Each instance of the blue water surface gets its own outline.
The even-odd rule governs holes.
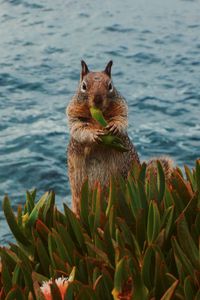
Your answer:
[[[0,207],[5,192],[9,195],[14,209],[25,201],[25,190],[37,187],[39,197],[46,190],[55,189],[57,205],[61,208],[64,201],[70,203],[70,193],[66,163],[66,148],[69,138],[65,114],[65,107],[76,89],[79,78],[81,58],[85,59],[92,70],[102,70],[110,59],[114,60],[113,79],[115,85],[127,100],[129,107],[129,133],[139,153],[142,160],[163,154],[171,156],[181,168],[185,163],[193,168],[195,159],[199,157],[200,141],[200,24],[200,1],[163,0],[112,0],[108,1],[42,0],[0,0]],[[5,243],[11,239],[1,208],[0,209],[0,242]]]

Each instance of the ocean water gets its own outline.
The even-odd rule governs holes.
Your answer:
[[[127,100],[129,107],[129,133],[139,153],[141,160],[160,155],[170,155],[181,168],[185,164],[193,167],[196,158],[200,158],[200,12],[200,1],[165,0],[112,0],[108,1],[44,0],[0,0],[0,242],[5,243],[11,239],[2,211],[1,204],[6,192],[9,196],[14,209],[25,201],[25,191],[37,187],[39,197],[45,190],[54,189],[57,195],[56,202],[61,209],[63,201],[70,203],[70,193],[66,163],[66,148],[69,138],[65,114],[65,107],[76,89],[79,78],[81,58],[85,60],[91,70],[102,70],[111,58],[114,62],[112,73],[114,84]]]

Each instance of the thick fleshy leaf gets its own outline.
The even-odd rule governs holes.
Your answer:
[[[114,206],[114,204],[111,208],[108,218],[109,218],[108,222],[110,231],[111,238],[115,239],[113,238],[115,238],[116,226],[116,210]]]
[[[48,237],[48,250],[51,262],[51,266],[55,269],[56,269],[56,265],[54,260],[53,253],[56,252],[57,248],[56,242],[54,240],[52,234],[49,234]]]
[[[64,246],[67,252],[68,258],[68,262],[72,265],[74,264],[73,251],[75,247],[74,243],[71,237],[70,232],[67,231],[67,228],[60,224],[57,224],[58,228],[58,234],[61,239],[62,239]]]
[[[99,184],[98,186],[96,196],[95,202],[96,202],[95,208],[95,212],[94,221],[93,234],[96,231],[97,227],[100,227],[100,223],[101,207],[101,190]]]
[[[162,218],[162,222],[161,227],[164,227],[165,229],[165,239],[167,240],[170,235],[170,231],[172,230],[174,223],[174,206],[171,206],[166,209]]]
[[[1,281],[4,288],[4,290],[6,294],[11,290],[12,286],[12,278],[8,268],[6,264],[5,263],[4,261],[1,266]]]
[[[113,177],[111,177],[110,180],[109,190],[108,203],[106,211],[106,216],[109,216],[110,211],[112,207],[116,201],[116,188],[115,184],[116,185],[115,181]]]
[[[161,299],[162,300],[172,300],[174,296],[175,291],[179,283],[179,280],[176,280],[164,294]]]
[[[113,298],[112,296],[113,280],[108,272],[104,269],[100,272],[99,276],[96,279],[94,283],[94,284],[93,288],[97,297],[97,299],[105,299],[112,300]]]
[[[200,159],[196,161],[196,180],[197,188],[200,195]]]
[[[109,264],[109,261],[106,253],[100,249],[96,247],[96,246],[91,243],[87,242],[88,250],[88,251],[92,251],[89,253],[93,253],[93,256],[98,258],[103,261],[107,264]]]
[[[30,214],[32,211],[34,207],[34,199],[31,193],[32,192],[27,191],[26,194],[26,205],[28,214]]]
[[[46,251],[45,247],[42,242],[41,239],[38,238],[36,241],[36,246],[37,252],[40,262],[41,265],[44,273],[44,275],[48,276],[49,274],[49,270],[50,260],[47,250]]]
[[[191,276],[187,276],[184,281],[184,290],[185,300],[190,300],[195,298],[196,291],[196,287],[195,289],[193,278],[192,280]]]
[[[48,281],[49,278],[45,276],[34,271],[33,270],[32,275],[33,282],[36,281],[41,284],[42,284],[43,281]]]
[[[57,251],[61,259],[66,262],[67,261],[71,266],[72,264],[72,260],[61,238],[57,232],[53,229],[53,236],[54,240],[56,243],[57,247]]]
[[[81,228],[80,223],[76,217],[68,207],[64,204],[64,208],[65,214],[68,220],[68,225],[70,229],[72,235],[78,243],[79,247],[80,247],[79,249],[85,250],[86,248],[83,236],[83,233]]]
[[[174,236],[173,238],[172,236],[172,245],[174,252],[174,254],[182,264],[183,267],[185,271],[186,272],[192,276],[194,275],[194,268],[191,263],[187,256],[186,256],[184,251],[182,250],[177,241]]]
[[[38,219],[36,222],[36,229],[40,235],[44,240],[47,240],[48,239],[48,235],[50,232],[49,228],[40,220]]]
[[[118,300],[119,298],[119,293],[122,292],[123,284],[124,281],[127,276],[126,265],[126,258],[124,257],[117,263],[116,268],[114,279],[114,287],[112,293],[113,296],[115,300]]]
[[[86,227],[86,228],[89,232],[89,225],[88,221],[89,209],[89,192],[88,181],[85,181],[82,187],[81,195],[80,206],[80,215],[83,222]]]
[[[174,171],[174,173],[172,175],[172,179],[171,181],[174,189],[179,196],[182,202],[182,208],[183,207],[184,207],[183,205],[187,205],[190,200],[192,196],[192,192],[191,188],[184,179],[179,173],[180,172]]]
[[[194,177],[192,173],[188,167],[189,166],[184,165],[186,175],[187,179],[190,183],[190,184],[193,189],[193,191],[196,190],[196,183]]]
[[[130,205],[132,213],[134,217],[135,219],[136,217],[138,212],[142,207],[140,199],[140,196],[139,191],[137,186],[129,176],[129,178],[127,184],[127,188],[129,200]]]
[[[10,202],[8,197],[6,195],[3,202],[3,208],[6,219],[9,226],[11,230],[17,241],[18,241],[23,244],[27,246],[31,244],[30,243],[28,239],[24,234],[20,227],[18,226],[15,215],[14,214],[10,205]]]
[[[142,275],[142,279],[144,283],[149,290],[151,290],[154,281],[155,263],[155,255],[153,247],[149,246],[146,251],[143,259],[143,263],[141,275]]]
[[[15,268],[12,275],[12,284],[13,286],[16,285],[20,284],[20,278],[22,277],[21,274],[22,273],[21,268],[19,264],[16,264]]]
[[[75,281],[70,283],[69,284],[69,285],[65,293],[65,295],[64,300],[72,300],[76,299],[77,295],[78,295],[80,290],[81,290],[82,286],[83,285],[79,282]]]
[[[195,296],[194,300],[199,300],[200,298],[200,289],[199,289]]]
[[[133,290],[132,299],[140,300],[141,299],[145,300],[149,299],[149,292],[146,286],[143,281],[141,276],[140,267],[136,261],[132,258],[130,258],[129,261],[129,266],[133,279]]]
[[[149,205],[148,219],[147,226],[147,239],[149,244],[151,244],[156,238],[157,237],[160,230],[160,224],[161,226],[160,218],[160,214],[159,212],[157,203],[155,201],[151,201]]]
[[[182,248],[184,252],[190,260],[194,267],[196,266],[200,270],[199,254],[198,247],[195,243],[189,231],[187,223],[185,218],[183,214],[182,213],[177,221],[177,230],[178,238],[180,245]],[[189,248],[188,246],[189,244]]]
[[[158,199],[158,192],[157,175],[157,169],[156,160],[155,162],[154,160],[150,162],[148,167],[147,168],[147,180],[146,187],[148,198],[149,200],[153,200]]]
[[[55,203],[55,195],[54,191],[50,191],[46,200],[44,203],[42,211],[42,218],[45,223],[47,226],[47,227],[51,228],[53,224],[53,217],[52,219],[53,214],[53,210]]]
[[[46,201],[49,194],[49,192],[46,192],[37,203],[34,207],[30,215],[29,216],[27,224],[30,226],[33,226],[36,221],[37,220],[40,208],[42,208],[44,206],[45,202]]]
[[[158,173],[157,177],[158,183],[158,200],[160,203],[163,199],[165,192],[165,176],[162,165],[161,164],[159,160],[157,162],[157,167]]]
[[[15,299],[25,300],[25,297],[22,291],[19,287],[15,286],[17,287],[13,287],[7,295],[5,299],[6,300],[17,300]]]
[[[166,209],[169,207],[173,206],[174,204],[174,200],[170,189],[171,189],[167,184],[165,190],[164,204]]]
[[[79,300],[98,300],[95,294],[95,293],[92,288],[85,286],[80,290],[80,291],[76,299]]]
[[[104,239],[108,252],[107,250],[109,260],[110,262],[114,267],[115,264],[115,254],[113,244],[111,237],[109,228],[109,224],[107,223],[104,229]]]

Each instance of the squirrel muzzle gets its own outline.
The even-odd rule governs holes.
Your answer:
[[[103,111],[107,108],[108,104],[108,101],[106,95],[99,94],[95,94],[90,97],[89,98],[89,106],[91,107],[95,107]]]

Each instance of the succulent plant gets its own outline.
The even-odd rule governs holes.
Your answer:
[[[76,217],[68,206],[64,204],[63,213],[55,207],[55,196],[53,191],[47,192],[35,205],[36,191],[27,192],[25,205],[23,209],[19,206],[16,216],[13,211],[8,197],[4,197],[3,208],[6,219],[16,241],[7,247],[0,247],[0,252],[2,268],[0,274],[0,299],[46,299],[43,287],[48,282],[51,294],[51,299],[92,299],[96,300],[105,299],[167,300],[172,299],[200,300],[200,165],[200,161],[196,162],[195,170],[191,170],[185,165],[185,176],[179,168],[174,170],[170,180],[166,180],[161,164],[158,160],[156,172],[150,170],[150,176],[146,177],[146,165],[134,165],[127,179],[120,178],[111,178],[109,189],[103,192],[98,184],[94,185],[93,189],[89,190],[87,181],[82,188],[80,219]],[[58,283],[63,280],[57,278],[63,278],[64,292],[60,290]]]

